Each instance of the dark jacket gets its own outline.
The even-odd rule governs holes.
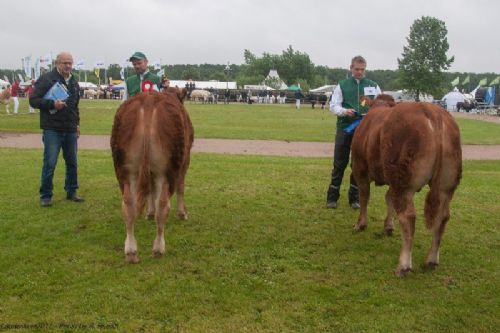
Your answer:
[[[78,105],[79,103],[79,86],[76,77],[72,76],[67,86],[62,75],[55,68],[52,71],[44,74],[37,80],[33,93],[29,98],[29,102],[31,106],[40,110],[40,128],[67,131],[76,131],[80,121]],[[60,110],[56,110],[54,106],[54,101],[43,98],[48,91],[57,81],[67,88],[69,96],[66,101],[66,106]]]

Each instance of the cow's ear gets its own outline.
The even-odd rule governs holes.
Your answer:
[[[372,105],[373,101],[367,96],[363,95],[362,97],[361,95],[359,101],[361,106],[366,107],[370,107]]]
[[[390,107],[392,107],[396,105],[395,101],[393,97],[393,96],[386,94],[382,94],[378,96],[377,99],[380,99],[384,101]]]

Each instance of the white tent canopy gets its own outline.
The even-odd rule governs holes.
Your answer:
[[[326,85],[313,89],[311,89],[310,92],[315,93],[328,93],[332,94],[336,86],[337,85]]]
[[[274,90],[274,89],[266,85],[244,85],[244,90],[264,90],[269,91]]]
[[[78,83],[81,89],[96,89],[99,87],[95,84],[90,82],[80,82]]]
[[[276,69],[270,69],[270,70],[267,76],[261,84],[262,85],[270,85],[269,81],[274,81],[274,83],[272,84],[275,88],[279,88],[281,90],[286,90],[288,87],[284,81],[280,78],[278,73]]]
[[[446,102],[446,106],[448,111],[456,111],[456,106],[458,102],[464,103],[465,98],[466,97],[455,88],[455,90],[450,92],[443,97],[442,100]]]

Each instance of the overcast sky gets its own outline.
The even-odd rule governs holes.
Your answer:
[[[301,0],[145,0],[135,1],[113,0],[28,0],[16,1],[0,0],[0,33],[2,44],[0,68],[21,68],[21,58],[30,55],[34,58],[51,52],[54,56],[61,51],[71,51],[75,60],[84,59],[86,69],[91,69],[97,60],[104,60],[106,64],[121,63],[136,50],[144,51],[151,62],[161,58],[162,64],[209,64],[244,63],[243,53],[246,48],[259,57],[264,52],[279,54],[290,45],[296,50],[307,53],[314,64],[346,68],[352,56],[361,54],[368,60],[368,69],[396,69],[412,23],[423,15],[432,16],[444,21],[448,30],[449,56],[456,56],[450,71],[469,72],[500,72],[500,31],[499,24],[500,0],[378,0]]]

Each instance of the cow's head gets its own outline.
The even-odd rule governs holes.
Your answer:
[[[364,95],[360,97],[360,104],[363,106],[367,106],[371,108],[379,106],[384,106],[391,107],[396,105],[394,98],[390,95],[384,94],[380,94],[373,100],[371,100],[368,96],[364,96]]]
[[[176,95],[181,103],[183,103],[188,93],[188,92],[186,88],[173,87],[169,87],[165,90],[163,90],[167,93],[172,93]]]

